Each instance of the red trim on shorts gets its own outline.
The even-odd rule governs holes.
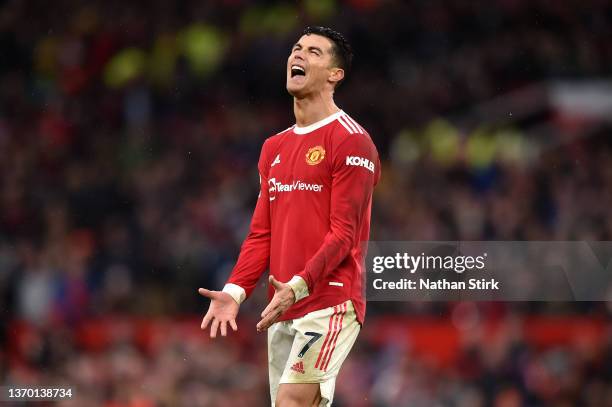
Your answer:
[[[342,305],[341,303],[338,307],[338,311],[335,315],[330,337],[326,348],[320,365],[319,364],[319,369],[323,371],[323,366],[328,357],[332,343],[338,328],[338,324],[342,310]]]
[[[328,344],[328,341],[330,337],[330,333],[332,328],[332,322],[335,316],[339,314],[339,309],[337,309],[335,305],[334,308],[334,312],[330,317],[329,321],[329,325],[326,337],[319,353],[317,360],[315,364],[315,368],[319,367],[319,363],[321,360],[321,358],[325,349]]]
[[[346,313],[348,308],[346,303],[342,304],[343,311],[340,316],[339,319],[339,328],[336,333],[335,335],[330,342],[331,344],[333,341],[333,344],[330,351],[326,361],[322,366],[322,370],[326,371],[331,359],[333,353],[335,349],[336,343],[343,326],[343,318]]]

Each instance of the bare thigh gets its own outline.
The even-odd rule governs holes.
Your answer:
[[[318,406],[321,400],[320,389],[319,383],[284,383],[279,385],[275,406],[278,407],[307,407]]]

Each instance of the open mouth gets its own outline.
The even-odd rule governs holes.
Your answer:
[[[291,78],[293,78],[297,76],[305,76],[305,72],[304,68],[301,67],[296,65],[292,65],[291,68]]]

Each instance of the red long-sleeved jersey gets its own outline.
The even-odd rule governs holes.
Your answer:
[[[280,282],[287,282],[295,276],[302,277],[307,283],[309,295],[298,301],[281,316],[280,320],[296,319],[312,311],[336,305],[349,299],[353,302],[359,322],[363,322],[365,311],[364,284],[364,259],[369,235],[372,192],[380,177],[380,162],[376,148],[367,132],[342,110],[306,128],[294,126],[267,139],[263,145],[258,165],[261,183],[261,190],[252,219],[249,232],[228,282],[242,292],[241,297],[249,296],[262,273],[269,267],[270,273]],[[269,297],[273,297],[274,289],[269,287]]]

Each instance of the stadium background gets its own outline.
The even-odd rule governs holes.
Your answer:
[[[383,158],[383,179],[375,194],[372,234],[374,240],[612,240],[612,90],[612,3],[605,1],[500,0],[483,2],[452,1],[314,0],[299,2],[207,1],[56,1],[4,1],[0,12],[0,384],[73,385],[77,399],[60,405],[122,407],[267,405],[266,338],[255,333],[256,318],[266,302],[262,288],[240,308],[238,335],[212,342],[198,328],[206,303],[196,292],[197,287],[221,288],[247,230],[258,189],[256,163],[262,140],[292,124],[291,100],[284,89],[286,56],[305,24],[323,24],[345,33],[355,47],[354,69],[337,93],[337,103],[370,130]],[[365,327],[338,379],[336,406],[612,406],[612,303],[370,303]]]

